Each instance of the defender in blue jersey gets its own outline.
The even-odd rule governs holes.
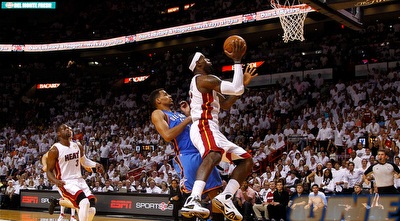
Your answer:
[[[193,122],[190,116],[190,108],[188,103],[184,101],[180,103],[180,108],[183,113],[172,111],[171,108],[173,101],[170,95],[164,89],[156,89],[151,93],[149,98],[151,103],[156,109],[152,112],[151,119],[156,129],[164,139],[165,141],[174,143],[176,156],[174,159],[174,167],[180,176],[181,180],[182,190],[186,193],[190,193],[196,178],[196,173],[198,168],[202,161],[201,155],[191,141],[189,134],[190,134],[190,124]],[[203,193],[208,193],[209,198],[212,198],[217,195],[217,191],[222,187],[222,181],[218,170],[214,167],[208,179]],[[213,213],[213,221],[219,218],[223,219],[222,213],[217,214]]]

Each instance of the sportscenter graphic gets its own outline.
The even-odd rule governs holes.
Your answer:
[[[328,204],[322,213],[314,213],[313,209],[304,209],[304,205],[288,210],[288,221],[325,221],[342,220],[365,221],[400,220],[400,195],[386,195],[377,197],[373,194],[356,198],[351,195],[335,195],[328,198]],[[160,194],[116,194],[96,193],[97,202],[96,206],[97,210],[105,213],[116,214],[139,214],[144,215],[151,214],[157,216],[171,217],[172,213],[173,205],[167,205],[168,197]],[[47,209],[49,205],[49,197],[57,198],[59,195],[57,191],[49,191],[21,190],[21,206],[26,208]],[[294,199],[293,203],[299,203],[303,201],[308,202],[308,197]]]
[[[103,213],[116,214],[139,214],[144,215],[151,214],[155,216],[159,216],[172,217],[173,204],[168,205],[168,195],[154,194],[138,194],[134,193],[122,194],[96,193],[95,195],[97,199],[96,208],[99,211]],[[57,191],[22,190],[21,191],[20,195],[21,197],[21,207],[28,208],[43,209],[47,209],[49,205],[49,201],[50,197],[57,198],[61,197]]]
[[[136,208],[141,209],[158,209],[162,211],[168,210],[172,210],[173,209],[172,205],[168,205],[168,204],[164,202],[158,203],[149,203],[137,202],[136,204]]]

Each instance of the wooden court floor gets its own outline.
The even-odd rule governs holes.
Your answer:
[[[35,211],[13,210],[6,210],[0,209],[0,221],[57,221],[59,214],[55,212],[52,216],[47,211],[39,212]],[[94,221],[148,221],[173,220],[172,218],[166,217],[159,218],[149,217],[144,216],[146,215],[136,216],[113,216],[97,215],[94,217]],[[66,217],[68,219],[64,219],[64,221],[69,221],[70,216],[67,212]]]

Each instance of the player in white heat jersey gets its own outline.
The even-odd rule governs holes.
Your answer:
[[[78,216],[80,221],[91,221],[96,213],[95,204],[95,198],[86,182],[82,177],[81,172],[81,165],[87,168],[92,168],[102,173],[104,170],[101,164],[97,163],[86,158],[84,154],[83,147],[79,144],[71,141],[72,133],[72,128],[65,124],[61,124],[57,129],[57,134],[59,141],[50,148],[47,159],[47,169],[46,173],[49,180],[57,185],[61,194],[64,199],[68,199],[73,205],[74,207],[79,209]]]
[[[215,197],[212,201],[214,206],[220,210],[228,220],[242,220],[243,217],[235,207],[232,200],[235,193],[251,171],[253,165],[252,156],[242,148],[227,139],[219,130],[218,115],[220,107],[224,109],[228,109],[234,104],[238,97],[243,94],[245,86],[256,76],[254,68],[247,67],[244,75],[243,73],[241,61],[243,54],[239,49],[243,47],[242,42],[238,41],[233,42],[233,51],[230,55],[234,62],[234,75],[231,82],[220,79],[213,74],[212,63],[202,53],[198,52],[194,54],[190,61],[189,69],[194,73],[190,86],[190,104],[193,123],[191,127],[190,136],[191,140],[202,156],[203,161],[197,171],[196,178],[191,194],[186,201],[184,206],[181,210],[182,215],[188,217],[193,214],[199,217],[204,217],[208,215],[210,211],[200,205],[201,195],[210,172],[221,160],[232,162],[237,165],[233,171],[230,180],[222,193]]]

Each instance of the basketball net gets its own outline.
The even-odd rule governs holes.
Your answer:
[[[285,4],[281,4],[278,0],[271,0],[271,5],[274,10],[275,8],[276,15],[280,18],[280,22],[282,27],[284,31],[283,37],[283,41],[285,42],[297,40],[304,41],[304,22],[308,12],[312,11],[311,7],[305,4],[303,4],[298,0],[281,0]]]

